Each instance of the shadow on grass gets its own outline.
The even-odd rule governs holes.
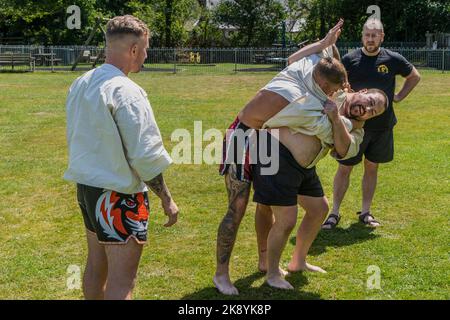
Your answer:
[[[239,291],[239,296],[227,296],[219,293],[217,289],[212,285],[193,293],[187,295],[181,298],[183,300],[306,300],[304,299],[315,300],[321,299],[320,295],[315,293],[300,291],[299,289],[303,286],[308,283],[307,278],[301,273],[297,273],[289,275],[285,278],[294,286],[294,290],[285,290],[273,288],[264,283],[259,287],[252,287],[252,283],[265,277],[265,273],[257,272],[238,280],[234,283]]]
[[[19,69],[11,70],[13,69],[0,69],[0,73],[3,73],[18,74],[32,72],[31,70]]]
[[[321,230],[312,245],[308,254],[315,256],[325,253],[327,251],[327,247],[341,247],[348,246],[366,241],[373,240],[381,236],[373,233],[374,229],[366,226],[361,223],[357,222],[351,225],[346,229],[338,227],[332,230]],[[292,237],[290,241],[294,246],[296,242],[296,238]]]

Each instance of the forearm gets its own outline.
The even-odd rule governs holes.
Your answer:
[[[156,195],[164,202],[169,201],[173,198],[172,197],[168,188],[166,184],[165,183],[162,173],[157,176],[151,180],[147,182],[145,182],[155,195]]]
[[[334,147],[336,152],[340,158],[344,158],[346,156],[350,146],[352,139],[350,134],[347,130],[343,122],[340,117],[337,117],[331,120],[332,126],[334,143]]]
[[[409,75],[407,76],[405,81],[400,91],[394,96],[394,100],[395,102],[399,102],[401,101],[408,96],[408,95],[420,81],[420,75],[416,68],[413,67],[413,69]]]
[[[306,46],[295,53],[288,58],[288,64],[290,64],[312,54],[320,53],[323,50],[330,46],[335,45],[336,42],[341,32],[341,29],[344,22],[341,18],[336,25],[331,29],[329,31],[325,37],[321,40],[310,45]],[[336,52],[333,53],[336,55]]]
[[[398,102],[406,98],[409,94],[419,82],[420,80],[420,76],[416,76],[406,79],[401,90],[397,93],[397,102]]]
[[[326,48],[325,43],[321,40],[306,46],[302,48],[293,54],[288,58],[288,63],[289,65],[301,59],[310,55],[319,53]]]
[[[341,61],[341,57],[338,49],[336,45],[335,44],[332,46],[333,56],[334,58],[340,61]]]

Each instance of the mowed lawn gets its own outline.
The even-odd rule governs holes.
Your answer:
[[[418,87],[405,101],[395,106],[399,122],[395,130],[395,161],[380,167],[378,187],[372,212],[384,225],[374,231],[359,224],[355,212],[360,209],[360,192],[361,166],[355,168],[350,187],[342,208],[343,217],[336,231],[320,233],[310,252],[309,262],[327,269],[327,274],[299,273],[288,277],[295,287],[294,291],[275,290],[264,284],[264,276],[257,271],[257,255],[254,222],[255,204],[251,203],[241,226],[231,262],[231,275],[241,293],[236,299],[450,299],[449,229],[450,187],[449,183],[450,165],[450,73],[422,71],[422,80]],[[82,299],[82,290],[68,289],[67,282],[74,279],[68,266],[78,266],[83,270],[87,252],[84,227],[77,203],[74,185],[61,179],[68,161],[65,134],[65,100],[68,87],[80,73],[37,73],[0,74],[0,299]],[[164,175],[181,212],[178,224],[168,229],[162,226],[166,220],[156,197],[152,195],[149,240],[142,257],[134,298],[141,299],[230,299],[218,294],[211,283],[215,268],[215,244],[217,228],[227,208],[223,178],[217,174],[217,165],[172,165]],[[184,75],[141,73],[131,77],[147,91],[169,153],[177,142],[170,142],[171,133],[179,127],[194,132],[194,121],[202,121],[203,130],[211,128],[226,129],[249,99],[273,77],[274,73],[215,75]],[[337,163],[328,157],[319,164],[318,170],[331,205],[332,183]],[[377,266],[381,272],[381,285],[379,289],[369,289],[366,282],[372,274],[368,266]],[[295,245],[295,230],[282,257],[282,264],[286,266]],[[300,210],[299,221],[304,214]]]

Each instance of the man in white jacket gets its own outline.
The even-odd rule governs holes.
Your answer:
[[[147,186],[161,199],[163,209],[169,219],[165,226],[170,226],[177,222],[178,209],[164,181],[162,174],[172,161],[163,145],[162,138],[145,91],[128,77],[129,72],[139,72],[146,58],[149,44],[149,31],[146,25],[138,19],[130,15],[116,17],[108,21],[106,35],[106,57],[105,64],[84,74],[75,81],[70,88],[66,103],[67,119],[67,138],[69,153],[69,166],[63,178],[77,183],[77,196],[79,205],[83,215],[88,245],[88,257],[83,282],[83,291],[86,299],[131,299],[142,249],[147,239],[149,208]]]

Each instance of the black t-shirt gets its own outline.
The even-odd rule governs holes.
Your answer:
[[[398,74],[404,77],[408,76],[413,69],[413,65],[398,53],[382,48],[377,56],[368,56],[364,54],[361,48],[347,54],[342,58],[342,62],[348,73],[349,82],[353,90],[357,91],[366,88],[376,88],[384,91],[387,95],[389,99],[389,105],[386,111],[381,115],[366,121],[364,128],[365,130],[376,131],[391,129],[397,122],[393,107],[393,100],[395,88],[395,78]]]

